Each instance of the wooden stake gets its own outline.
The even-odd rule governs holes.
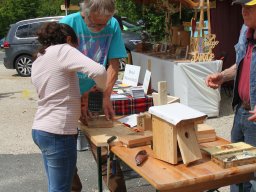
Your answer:
[[[159,105],[163,105],[167,104],[167,82],[165,81],[162,81],[158,82],[158,101]]]
[[[209,0],[207,0],[207,12],[208,26],[208,34],[211,34],[211,24],[210,11],[210,4]]]

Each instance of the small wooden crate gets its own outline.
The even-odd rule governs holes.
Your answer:
[[[221,166],[221,167],[226,168],[234,167],[249,164],[256,163],[256,150],[255,148],[251,148],[253,149],[249,149],[235,152],[224,153],[222,154],[212,155],[212,161],[216,163]],[[245,155],[246,153],[250,154],[252,155]],[[241,159],[239,158],[240,156],[241,158]]]
[[[236,167],[237,166],[249,164],[256,163],[256,148],[250,145],[243,142],[238,142],[236,143],[232,143],[224,145],[206,148],[201,149],[203,150],[210,154],[211,156],[212,161],[224,168]]]

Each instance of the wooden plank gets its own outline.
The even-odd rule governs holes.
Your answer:
[[[129,133],[128,135],[120,136],[118,137],[121,142],[128,147],[141,146],[146,145],[151,143],[152,139],[152,131],[145,131],[143,132],[137,132]]]
[[[91,128],[112,128],[113,126],[114,125],[112,120],[107,120],[105,116],[106,115],[101,115],[96,117],[95,117],[91,119],[89,119],[87,123],[88,123],[88,127]]]
[[[159,105],[163,105],[167,104],[167,82],[165,81],[162,81],[158,82],[158,103]]]
[[[111,128],[91,128],[82,124],[83,123],[79,122],[79,126],[80,130],[82,130],[97,147],[103,146],[107,146],[107,141],[110,137],[115,135],[116,136],[129,135],[127,134],[133,133],[132,129],[127,127],[120,123],[115,121],[114,124],[115,125]],[[114,143],[119,141],[117,137],[117,140],[114,141]]]
[[[202,157],[199,145],[197,140],[196,133],[194,129],[194,123],[190,123],[184,122],[177,125],[177,135],[178,145],[181,153],[182,159],[184,164],[187,164],[197,160],[201,159]]]
[[[208,142],[213,141],[215,141],[217,137],[216,134],[215,129],[212,127],[206,124],[202,123],[201,124],[197,124],[196,127],[196,132],[198,143]]]
[[[204,123],[200,123],[202,124],[197,124],[196,127],[197,131],[201,132],[210,131],[214,131],[215,133],[215,129],[212,127]]]
[[[168,95],[167,96],[167,104],[170,104],[176,102],[180,102],[180,98]],[[153,100],[154,106],[158,106],[159,104],[159,94],[154,92],[155,93],[152,93]]]
[[[209,147],[203,148],[203,150],[212,155],[214,155],[233,152],[244,150],[245,150],[253,148],[254,147],[246,143],[242,142],[238,142],[236,143],[231,143],[223,145],[217,145],[213,147]]]
[[[142,131],[148,130],[152,131],[152,123],[151,114],[147,113],[149,112],[145,112],[140,114],[137,116],[137,128]]]

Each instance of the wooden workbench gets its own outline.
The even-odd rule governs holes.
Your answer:
[[[195,162],[186,167],[184,164],[173,165],[154,158],[152,149],[147,146],[131,148],[127,148],[119,145],[111,146],[111,151],[116,155],[124,162],[151,184],[157,191],[166,192],[200,192],[205,190],[214,189],[232,184],[240,183],[252,179],[256,170],[256,164],[251,164],[225,169],[219,166],[210,160],[210,156],[203,152],[203,159]],[[117,123],[113,128],[89,128],[81,125],[80,128],[97,147],[100,151],[101,146],[107,146],[106,140],[113,135],[118,136],[128,134],[132,132],[129,128]],[[149,157],[142,166],[136,166],[135,159],[136,152],[145,149],[149,155]],[[217,140],[213,142],[204,143],[199,146],[203,147],[207,147],[221,145],[229,143],[229,142],[221,138],[217,138]],[[102,183],[99,178],[99,191],[102,191]],[[98,166],[98,174],[101,174],[101,166]],[[101,156],[101,151],[97,154]],[[97,165],[101,165],[100,161]]]

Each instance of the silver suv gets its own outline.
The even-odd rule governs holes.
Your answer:
[[[11,25],[5,41],[3,45],[5,52],[4,64],[7,69],[16,69],[20,76],[26,77],[31,75],[32,59],[33,54],[37,51],[40,45],[37,40],[36,31],[46,22],[57,22],[65,16],[55,16],[53,17],[45,17],[20,21],[16,23]],[[135,32],[129,31],[122,31],[122,35],[126,48],[128,52],[134,49],[136,43],[142,40],[141,34]],[[120,66],[122,66],[122,60],[120,60]]]
[[[4,64],[7,69],[16,69],[20,76],[26,77],[31,75],[32,59],[33,54],[37,51],[40,45],[38,41],[37,42],[36,31],[46,22],[58,22],[64,16],[55,16],[53,17],[47,17],[25,20],[23,20],[11,25],[3,45],[5,52]]]

